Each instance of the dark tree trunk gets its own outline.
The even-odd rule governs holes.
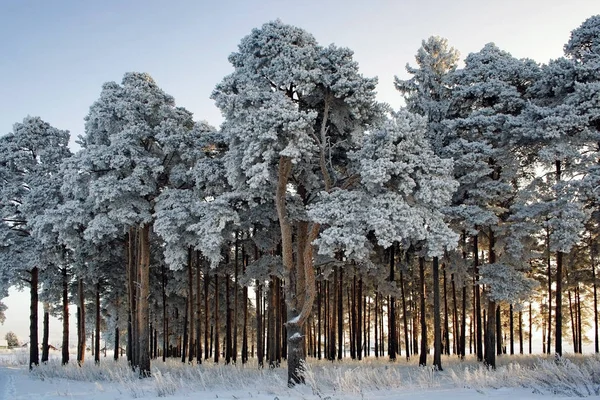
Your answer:
[[[419,257],[419,270],[420,288],[419,292],[420,300],[420,319],[421,341],[419,364],[421,366],[426,366],[427,362],[427,355],[428,351],[427,346],[427,331],[425,301],[425,282],[424,267],[425,261],[423,257]]]
[[[243,321],[242,344],[242,351],[241,355],[243,364],[247,363],[249,355],[248,344],[248,287],[244,285],[243,290],[242,306],[243,308]],[[242,247],[242,251],[243,273],[245,274],[248,261],[248,256],[245,251],[245,247]]]
[[[597,289],[596,275],[595,258],[595,253],[593,249],[591,251],[591,256],[593,287],[593,301],[594,323],[594,347],[596,355],[600,352],[600,341],[598,323],[598,312]]]
[[[500,305],[497,305],[496,312],[496,349],[497,355],[499,355],[503,354],[502,332],[501,317],[501,310]]]
[[[475,289],[474,297],[475,303],[475,314],[476,336],[475,346],[477,354],[477,361],[483,361],[483,330],[482,319],[481,298],[479,282],[479,271],[478,236],[477,234],[473,236],[473,257],[475,281],[474,289]]]
[[[96,310],[95,315],[95,341],[94,345],[95,351],[95,356],[94,360],[96,364],[100,364],[100,284],[96,282],[96,291],[95,295],[96,299],[95,306]]]
[[[443,276],[443,286],[444,308],[444,329],[443,336],[444,348],[444,352],[446,355],[450,355],[450,347],[449,324],[449,316],[447,296],[447,281],[446,268],[445,264],[442,264]],[[456,337],[456,332],[454,332],[453,337]],[[456,348],[454,348],[454,352],[456,352]]]
[[[562,357],[562,286],[563,264],[563,252],[557,252],[556,257],[556,264],[557,268],[556,275],[556,295],[555,318],[555,354]]]
[[[262,323],[262,285],[257,279],[256,282],[256,330],[257,332],[256,337],[257,345],[256,343],[257,351],[257,358],[259,367],[264,367],[264,354],[263,345],[264,341],[263,336],[264,329]]]
[[[61,350],[62,356],[61,362],[63,366],[69,362],[69,314],[68,283],[68,277],[67,268],[62,268],[62,278],[63,276],[62,287],[63,290],[62,295],[62,320],[63,324],[62,339],[62,352]]]
[[[435,368],[440,371],[442,370],[441,360],[442,348],[442,334],[440,306],[440,298],[439,275],[439,262],[438,257],[433,257],[433,286],[434,308],[434,355],[433,364]]]
[[[530,301],[529,306],[529,330],[528,328],[529,336],[529,344],[528,342],[529,348],[529,354],[532,354],[532,347],[533,327],[532,308],[532,304]]]
[[[219,363],[219,354],[220,350],[219,341],[219,292],[218,275],[219,274],[215,273],[214,283],[215,289],[214,294],[215,292],[214,301],[214,334],[213,332],[214,338],[214,363]]]
[[[319,281],[317,284],[317,343],[317,356],[318,360],[322,360],[322,348],[321,350],[322,342],[322,299],[323,295],[322,290],[323,286],[323,282]]]
[[[405,291],[404,283],[404,279],[402,270],[400,270],[400,279],[401,293],[401,297],[403,316],[403,326],[404,330],[405,348],[407,362],[410,358],[410,345],[408,329],[407,311]]]
[[[524,354],[524,350],[523,333],[523,315],[522,311],[519,311],[518,315],[519,331],[519,354]]]
[[[492,369],[496,369],[496,350],[495,346],[496,336],[496,313],[497,307],[495,301],[488,300],[487,321],[485,339],[485,356],[484,362],[487,367]]]
[[[337,302],[337,341],[338,345],[337,352],[337,359],[342,361],[343,353],[343,291],[343,269],[339,267],[339,279],[337,297],[338,295]]]
[[[188,343],[188,363],[192,364],[194,355],[194,321],[195,311],[194,290],[193,261],[193,249],[190,247],[188,250],[188,294],[189,310],[188,314],[189,320]]]
[[[30,272],[31,277],[30,284],[30,340],[29,345],[30,349],[29,366],[30,371],[33,367],[33,365],[39,365],[39,354],[38,331],[38,277],[39,271],[37,267],[34,267]]]
[[[166,363],[168,340],[168,333],[167,310],[166,287],[166,275],[164,262],[161,267],[162,282],[162,306],[163,328],[163,332],[162,355],[162,361]]]
[[[546,338],[547,348],[546,353],[549,354],[551,353],[551,339],[552,317],[552,274],[551,267],[550,244],[550,233],[547,229],[546,241],[547,251],[546,263],[547,261],[547,268],[548,290],[548,308],[547,331]]]
[[[201,327],[202,308],[201,285],[201,270],[202,262],[199,251],[196,251],[196,305],[195,309],[196,313],[195,318],[196,325],[195,330],[195,345],[196,363],[201,365],[202,361]]]
[[[213,335],[209,332],[210,328],[210,323],[209,325],[210,317],[209,297],[210,281],[209,266],[207,262],[206,264],[204,274],[204,325],[204,359],[207,360],[210,358],[210,350],[212,347],[212,342],[209,347],[209,340]]]
[[[378,289],[376,286],[375,291],[375,306],[374,319],[375,317],[374,324],[374,354],[377,359],[379,356],[379,348],[378,327],[379,323],[378,319],[379,311],[379,296]]]
[[[131,367],[135,370],[139,364],[139,345],[138,318],[137,302],[138,291],[136,282],[138,278],[138,274],[137,237],[137,229],[133,227],[129,229],[127,253],[127,269],[126,273],[127,277],[128,305],[128,311],[127,358]]]
[[[239,242],[238,237],[239,233],[236,232],[234,260],[234,280],[233,284],[234,290],[234,300],[232,320],[233,326],[232,349],[232,359],[235,364],[237,361],[237,356],[238,350],[237,346],[238,338],[238,311],[239,301],[238,288],[239,290],[238,281],[239,257]]]
[[[396,336],[396,318],[395,303],[396,301],[394,296],[389,296],[388,305],[388,353],[390,361],[395,361],[398,349],[398,344],[397,346],[398,339]],[[389,282],[393,285],[395,281],[395,243],[390,247],[389,254]]]
[[[49,342],[48,344],[49,336],[49,313],[45,304],[44,308],[43,321],[43,327],[42,348],[42,352],[41,363],[47,363],[49,355]]]
[[[80,366],[84,363],[85,350],[86,337],[85,322],[85,306],[83,284],[83,279],[79,277],[78,282],[78,296],[79,300],[78,309],[78,351],[77,360]]]
[[[188,297],[185,300],[185,309],[183,327],[183,336],[181,346],[181,362],[184,363],[186,362],[187,351],[188,333],[188,324],[189,306],[190,302]]]
[[[509,321],[510,349],[510,354],[514,356],[514,317],[513,306],[514,305],[510,304],[509,313]]]
[[[460,354],[462,359],[464,359],[466,352],[466,315],[467,291],[467,287],[463,282],[462,295],[462,310],[461,331],[460,344],[461,352]],[[472,339],[470,334],[470,344]]]
[[[487,367],[492,369],[496,369],[496,353],[495,349],[496,335],[496,319],[498,308],[495,301],[491,297],[488,301],[488,306],[486,330],[485,341],[485,358],[484,362]],[[495,243],[495,238],[493,230],[490,227],[489,232],[489,264],[496,264]],[[498,334],[498,341],[500,337]]]
[[[356,296],[357,304],[356,302],[357,310],[356,338],[356,353],[358,360],[362,360],[362,350],[363,352],[362,343],[362,323],[363,319],[362,298],[362,289],[363,283],[362,278],[358,278],[358,283]],[[391,327],[395,330],[395,324]]]
[[[144,225],[139,230],[140,241],[139,242],[139,294],[137,307],[138,309],[138,318],[137,327],[139,338],[139,346],[138,350],[139,356],[139,374],[140,378],[151,377],[151,364],[149,350],[149,335],[148,331],[149,309],[149,297],[150,295],[149,288],[150,243],[149,238],[150,225]]]

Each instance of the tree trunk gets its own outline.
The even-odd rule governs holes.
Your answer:
[[[576,287],[575,292],[576,303],[577,317],[577,331],[578,353],[582,355],[582,328],[581,309],[580,292],[579,287]]]
[[[403,326],[404,330],[405,348],[407,362],[410,358],[410,344],[408,330],[407,311],[405,291],[404,283],[404,279],[402,270],[400,270],[400,280],[401,294],[401,298],[403,313]]]
[[[237,361],[237,356],[238,350],[237,346],[238,338],[238,315],[239,301],[238,294],[239,284],[238,280],[239,258],[239,241],[238,237],[239,233],[236,231],[235,240],[234,267],[234,280],[233,284],[234,290],[234,301],[232,321],[233,325],[232,350],[232,359],[235,364]]]
[[[188,347],[188,363],[192,364],[194,355],[194,321],[195,311],[194,304],[195,306],[194,297],[194,287],[193,264],[194,264],[193,249],[190,247],[188,250],[188,290],[189,312],[188,314],[189,318]]]
[[[210,322],[209,292],[210,286],[210,275],[209,271],[210,267],[207,262],[205,266],[204,277],[204,287],[203,285],[204,293],[204,355],[204,359],[207,360],[210,358],[210,350],[212,347],[212,343],[209,348],[209,340],[212,336],[209,331],[210,327],[209,320]]]
[[[552,274],[551,267],[550,244],[550,233],[548,229],[546,232],[546,238],[547,254],[546,258],[547,266],[548,292],[548,310],[547,331],[546,338],[547,348],[546,353],[549,354],[551,353],[551,339],[552,317]]]
[[[320,360],[322,359],[322,313],[323,281],[319,281],[317,285],[317,344],[317,359]]]
[[[247,363],[249,354],[248,345],[248,287],[244,285],[243,290],[242,306],[243,308],[243,321],[242,344],[242,351],[241,355],[243,364]],[[243,274],[245,275],[248,262],[248,256],[246,253],[244,245],[242,248],[242,252]]]
[[[186,362],[187,353],[188,333],[188,324],[189,306],[190,302],[188,297],[185,300],[185,309],[183,327],[183,336],[181,346],[181,362],[184,363]]]
[[[438,257],[433,257],[433,286],[434,308],[434,356],[433,365],[437,370],[442,371],[441,358],[442,350],[442,334],[440,306],[440,298],[439,275],[439,262]]]
[[[163,333],[162,356],[162,361],[166,362],[168,342],[168,326],[167,317],[166,280],[166,276],[165,265],[163,262],[161,266],[162,282],[162,306],[163,328]]]
[[[509,338],[510,344],[510,354],[514,356],[514,319],[513,306],[514,305],[510,304],[509,313],[509,330],[510,340]]]
[[[522,311],[519,311],[518,315],[519,333],[519,354],[524,354],[524,350],[523,333],[523,320]]]
[[[444,331],[443,335],[444,349],[444,353],[449,356],[450,352],[450,347],[449,324],[449,316],[447,296],[447,284],[446,265],[442,263],[443,277],[443,282],[444,282],[443,286],[444,308]],[[456,332],[454,332],[453,337],[456,337]],[[456,348],[454,348],[454,352],[456,352]]]
[[[338,345],[337,352],[337,359],[342,361],[343,353],[343,291],[343,269],[338,267],[339,277],[338,288],[337,297],[338,295],[337,302],[337,341]]]
[[[556,275],[556,295],[555,318],[555,354],[562,357],[562,286],[563,264],[563,253],[559,251],[556,254],[556,264],[557,268]]]
[[[377,359],[379,356],[379,350],[378,329],[378,318],[379,310],[378,312],[379,306],[379,296],[378,289],[379,288],[375,287],[375,302],[374,323],[374,354]]]
[[[555,354],[562,358],[562,290],[563,268],[563,252],[557,250],[556,257],[556,301],[555,322],[556,326],[555,331]],[[561,161],[557,160],[555,163],[556,167],[556,182],[560,184],[561,178]]]
[[[127,253],[128,260],[126,273],[127,277],[128,305],[128,328],[127,357],[131,367],[135,370],[139,364],[139,342],[138,321],[137,298],[138,292],[137,285],[138,274],[137,237],[137,229],[131,226],[129,230]]]
[[[86,345],[85,347],[86,341],[85,316],[85,303],[83,285],[83,279],[79,277],[78,282],[78,296],[79,300],[78,309],[78,351],[77,360],[80,366],[83,364],[85,355]]]
[[[398,349],[397,345],[398,339],[396,336],[396,316],[395,303],[396,301],[394,296],[389,296],[388,305],[388,353],[390,361],[395,361]],[[392,286],[395,281],[395,243],[393,243],[389,251],[389,281]]]
[[[49,304],[45,303],[44,305],[43,324],[42,350],[42,354],[41,361],[43,363],[47,363],[49,355],[49,342],[48,344],[49,336]]]
[[[593,249],[591,251],[591,261],[593,285],[593,301],[594,323],[594,347],[596,355],[600,352],[600,343],[598,323],[598,312],[597,289],[596,275],[595,258],[595,253]]]
[[[486,330],[485,341],[485,358],[484,362],[487,367],[492,369],[496,369],[496,353],[495,349],[496,339],[496,320],[498,308],[495,301],[492,298],[488,298],[488,306]],[[494,232],[491,227],[489,230],[489,264],[496,264],[495,241]]]
[[[150,229],[150,225],[145,225],[140,228],[139,233],[140,238],[139,245],[139,281],[138,316],[139,352],[139,374],[140,378],[151,377],[151,365],[149,351],[149,338],[148,331],[149,309],[149,304],[148,300],[150,295],[149,290],[149,278],[150,248],[149,233]]]
[[[467,287],[463,282],[462,295],[462,310],[461,331],[460,344],[461,352],[460,354],[462,359],[464,359],[466,354],[466,315],[467,291]],[[470,336],[470,342],[472,340]]]
[[[214,363],[219,363],[219,354],[220,350],[219,341],[219,290],[218,275],[215,271],[214,286],[215,284],[214,311],[214,354]]]
[[[501,307],[498,303],[496,310],[496,347],[497,355],[502,355],[503,353],[502,333],[501,316]]]
[[[425,262],[424,257],[419,257],[419,268],[420,290],[419,297],[420,295],[420,309],[421,313],[420,318],[421,342],[420,354],[419,363],[420,366],[426,366],[427,362],[427,355],[428,351],[427,347],[427,331],[425,301],[425,283],[424,266]]]
[[[533,332],[532,328],[533,328],[532,308],[532,304],[530,301],[529,306],[529,331],[529,354],[532,354],[532,342]]]
[[[483,361],[483,337],[482,327],[483,329],[482,321],[481,298],[479,282],[479,271],[478,236],[477,234],[473,236],[473,257],[475,281],[474,291],[475,309],[475,314],[476,336],[475,346],[477,354],[477,361]]]
[[[30,371],[33,367],[33,365],[39,365],[39,354],[38,331],[38,277],[39,271],[37,267],[34,267],[30,272],[31,277],[30,284],[30,340],[29,345],[30,349],[29,366]]]
[[[95,295],[96,299],[95,306],[96,310],[95,315],[95,341],[94,345],[95,349],[95,356],[94,360],[96,364],[100,364],[100,287],[99,283],[96,283],[96,291]]]
[[[255,291],[256,299],[256,324],[257,358],[259,367],[264,367],[264,354],[263,345],[264,341],[263,336],[264,329],[262,323],[262,285],[259,280],[256,280],[256,293]]]
[[[362,324],[363,319],[362,298],[362,284],[363,286],[362,278],[358,278],[358,283],[356,296],[357,304],[356,302],[357,310],[356,338],[356,353],[358,360],[362,360],[362,350],[363,352],[362,343]],[[393,326],[395,332],[395,323]]]
[[[61,362],[63,366],[69,362],[69,314],[68,283],[68,277],[67,268],[62,268],[62,275],[63,279],[62,283],[63,287],[62,298],[62,317],[63,327],[62,336],[62,352],[61,350],[62,356]]]

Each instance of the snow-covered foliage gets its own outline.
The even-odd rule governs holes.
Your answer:
[[[309,216],[326,227],[318,240],[319,253],[332,255],[342,248],[348,258],[366,259],[372,246],[369,235],[374,235],[378,245],[387,248],[397,241],[406,245],[424,242],[429,256],[441,256],[445,250],[455,246],[458,237],[445,224],[441,210],[449,203],[457,184],[451,177],[452,161],[435,156],[425,137],[427,127],[425,119],[403,110],[380,128],[375,129],[366,136],[360,149],[350,156],[360,177],[360,185],[350,190],[338,190],[331,193],[322,193],[320,201],[311,207]]]
[[[71,154],[68,148],[69,132],[57,129],[37,117],[26,117],[22,123],[15,124],[13,132],[0,138],[0,216],[0,233],[2,244],[0,261],[4,282],[18,283],[13,279],[16,273],[36,267],[43,269],[48,266],[48,257],[46,244],[52,248],[56,243],[48,243],[47,232],[39,228],[46,225],[45,214],[46,210],[54,208],[61,200],[60,188],[61,180],[59,169],[61,162]]]

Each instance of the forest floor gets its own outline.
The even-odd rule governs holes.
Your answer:
[[[27,353],[19,350],[0,353],[0,400],[71,399],[109,400],[116,399],[163,399],[180,400],[192,398],[207,399],[245,399],[264,400],[309,399],[331,400],[368,399],[378,400],[443,398],[443,400],[467,400],[487,398],[504,399],[539,399],[550,396],[557,398],[600,397],[600,357],[596,355],[574,357],[569,355],[558,361],[539,356],[500,356],[496,371],[488,370],[470,356],[462,362],[455,357],[443,357],[444,371],[436,371],[429,367],[418,367],[415,361],[400,360],[391,363],[385,359],[370,358],[362,361],[332,362],[309,360],[306,372],[306,385],[287,388],[285,365],[274,369],[258,369],[253,361],[245,365],[226,365],[207,362],[200,365],[188,365],[174,359],[153,362],[153,377],[140,380],[123,359],[115,363],[111,358],[102,358],[98,367],[90,357],[80,368],[74,362],[64,367],[60,365],[59,355],[55,355],[47,364],[27,371]]]

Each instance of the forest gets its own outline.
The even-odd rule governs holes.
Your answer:
[[[121,83],[106,82],[89,110],[77,153],[69,148],[70,133],[31,115],[14,125],[13,132],[0,137],[0,298],[14,285],[30,291],[29,369],[49,360],[48,316],[56,315],[63,321],[62,364],[83,363],[88,346],[97,364],[109,348],[115,360],[124,356],[141,378],[152,376],[152,364],[174,357],[189,365],[207,363],[244,364],[254,357],[260,367],[277,368],[286,359],[288,385],[305,382],[304,359],[415,358],[442,371],[442,354],[463,358],[470,353],[493,371],[498,355],[541,352],[549,354],[582,353],[587,342],[599,353],[596,263],[600,242],[600,14],[587,19],[565,39],[564,57],[541,64],[530,59],[518,59],[491,43],[463,59],[447,40],[436,36],[423,40],[405,80],[396,77],[395,86],[406,105],[398,111],[375,100],[377,79],[363,76],[350,48],[319,44],[309,32],[276,20],[251,31],[228,58],[234,71],[222,79],[211,96],[225,119],[219,129],[197,120],[146,73],[125,73]],[[77,318],[77,343],[69,343],[69,318]],[[69,348],[77,346],[76,360],[70,360]],[[69,305],[76,305],[76,315],[69,315]],[[541,330],[541,346],[533,336]]]

